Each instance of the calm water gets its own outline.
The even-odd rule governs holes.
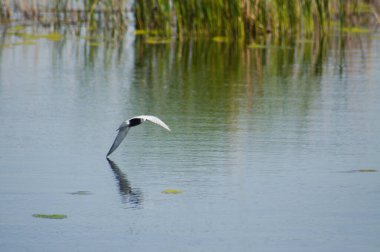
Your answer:
[[[67,39],[57,42],[39,38],[34,45],[20,45],[0,48],[0,251],[380,251],[380,101],[380,40],[370,35],[331,38],[321,42],[300,41],[286,46],[261,49],[248,49],[235,45],[199,42],[182,45],[149,45],[128,35],[123,41],[90,46],[87,40],[67,35]],[[116,129],[123,120],[139,114],[153,114],[165,121],[173,131],[168,132],[149,123],[132,129],[123,144],[106,160],[105,156],[115,137]],[[61,220],[37,219],[32,214],[65,214],[68,218]],[[182,194],[162,194],[165,189],[179,189]],[[2,37],[2,44],[18,38]]]

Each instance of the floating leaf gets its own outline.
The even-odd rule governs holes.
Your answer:
[[[174,189],[167,189],[161,192],[164,194],[181,194],[183,191],[182,190]]]
[[[222,43],[226,43],[231,41],[226,37],[218,36],[214,37],[213,36],[213,41],[215,42]]]
[[[44,38],[54,41],[58,41],[62,39],[63,39],[63,35],[57,32],[52,32],[52,33],[40,35],[38,35],[36,36],[40,38]]]
[[[145,43],[150,44],[166,44],[171,42],[171,40],[170,39],[166,39],[154,38],[150,37],[146,39],[145,42]]]
[[[91,195],[92,193],[88,191],[75,191],[77,192],[72,192],[68,194],[75,195]]]
[[[57,32],[51,32],[53,33],[43,34],[39,34],[21,33],[15,33],[16,36],[21,37],[24,39],[31,40],[44,39],[48,39],[52,41],[58,41],[62,39],[63,39],[63,35]]]
[[[53,219],[63,219],[67,218],[67,216],[63,214],[33,214],[33,217],[38,218]]]
[[[371,30],[366,28],[354,27],[345,27],[341,29],[343,30],[342,31],[349,33],[367,33],[371,32]]]
[[[360,173],[377,172],[377,170],[375,169],[360,169],[356,170],[344,171],[344,173]]]
[[[373,169],[360,169],[356,171],[360,172],[377,172],[377,170]]]
[[[145,30],[135,30],[134,34],[137,35],[143,35],[147,34],[147,31]]]

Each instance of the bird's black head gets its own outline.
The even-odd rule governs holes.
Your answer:
[[[138,118],[132,118],[134,119],[130,119],[129,122],[129,127],[137,126],[138,125],[142,123],[143,121],[142,119]]]

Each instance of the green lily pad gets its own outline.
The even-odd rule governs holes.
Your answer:
[[[32,216],[36,218],[54,219],[63,219],[67,218],[67,216],[63,214],[33,214]]]
[[[161,192],[164,194],[179,194],[183,193],[183,191],[178,189],[167,189]]]

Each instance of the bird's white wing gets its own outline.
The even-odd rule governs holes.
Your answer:
[[[119,131],[107,155],[108,156],[118,147],[126,136],[128,132],[130,127],[123,127],[118,129]]]
[[[139,118],[145,120],[143,121],[147,120],[156,124],[166,129],[166,130],[170,131],[170,129],[163,121],[156,117],[151,115],[140,115],[142,116],[137,116],[133,118]]]

